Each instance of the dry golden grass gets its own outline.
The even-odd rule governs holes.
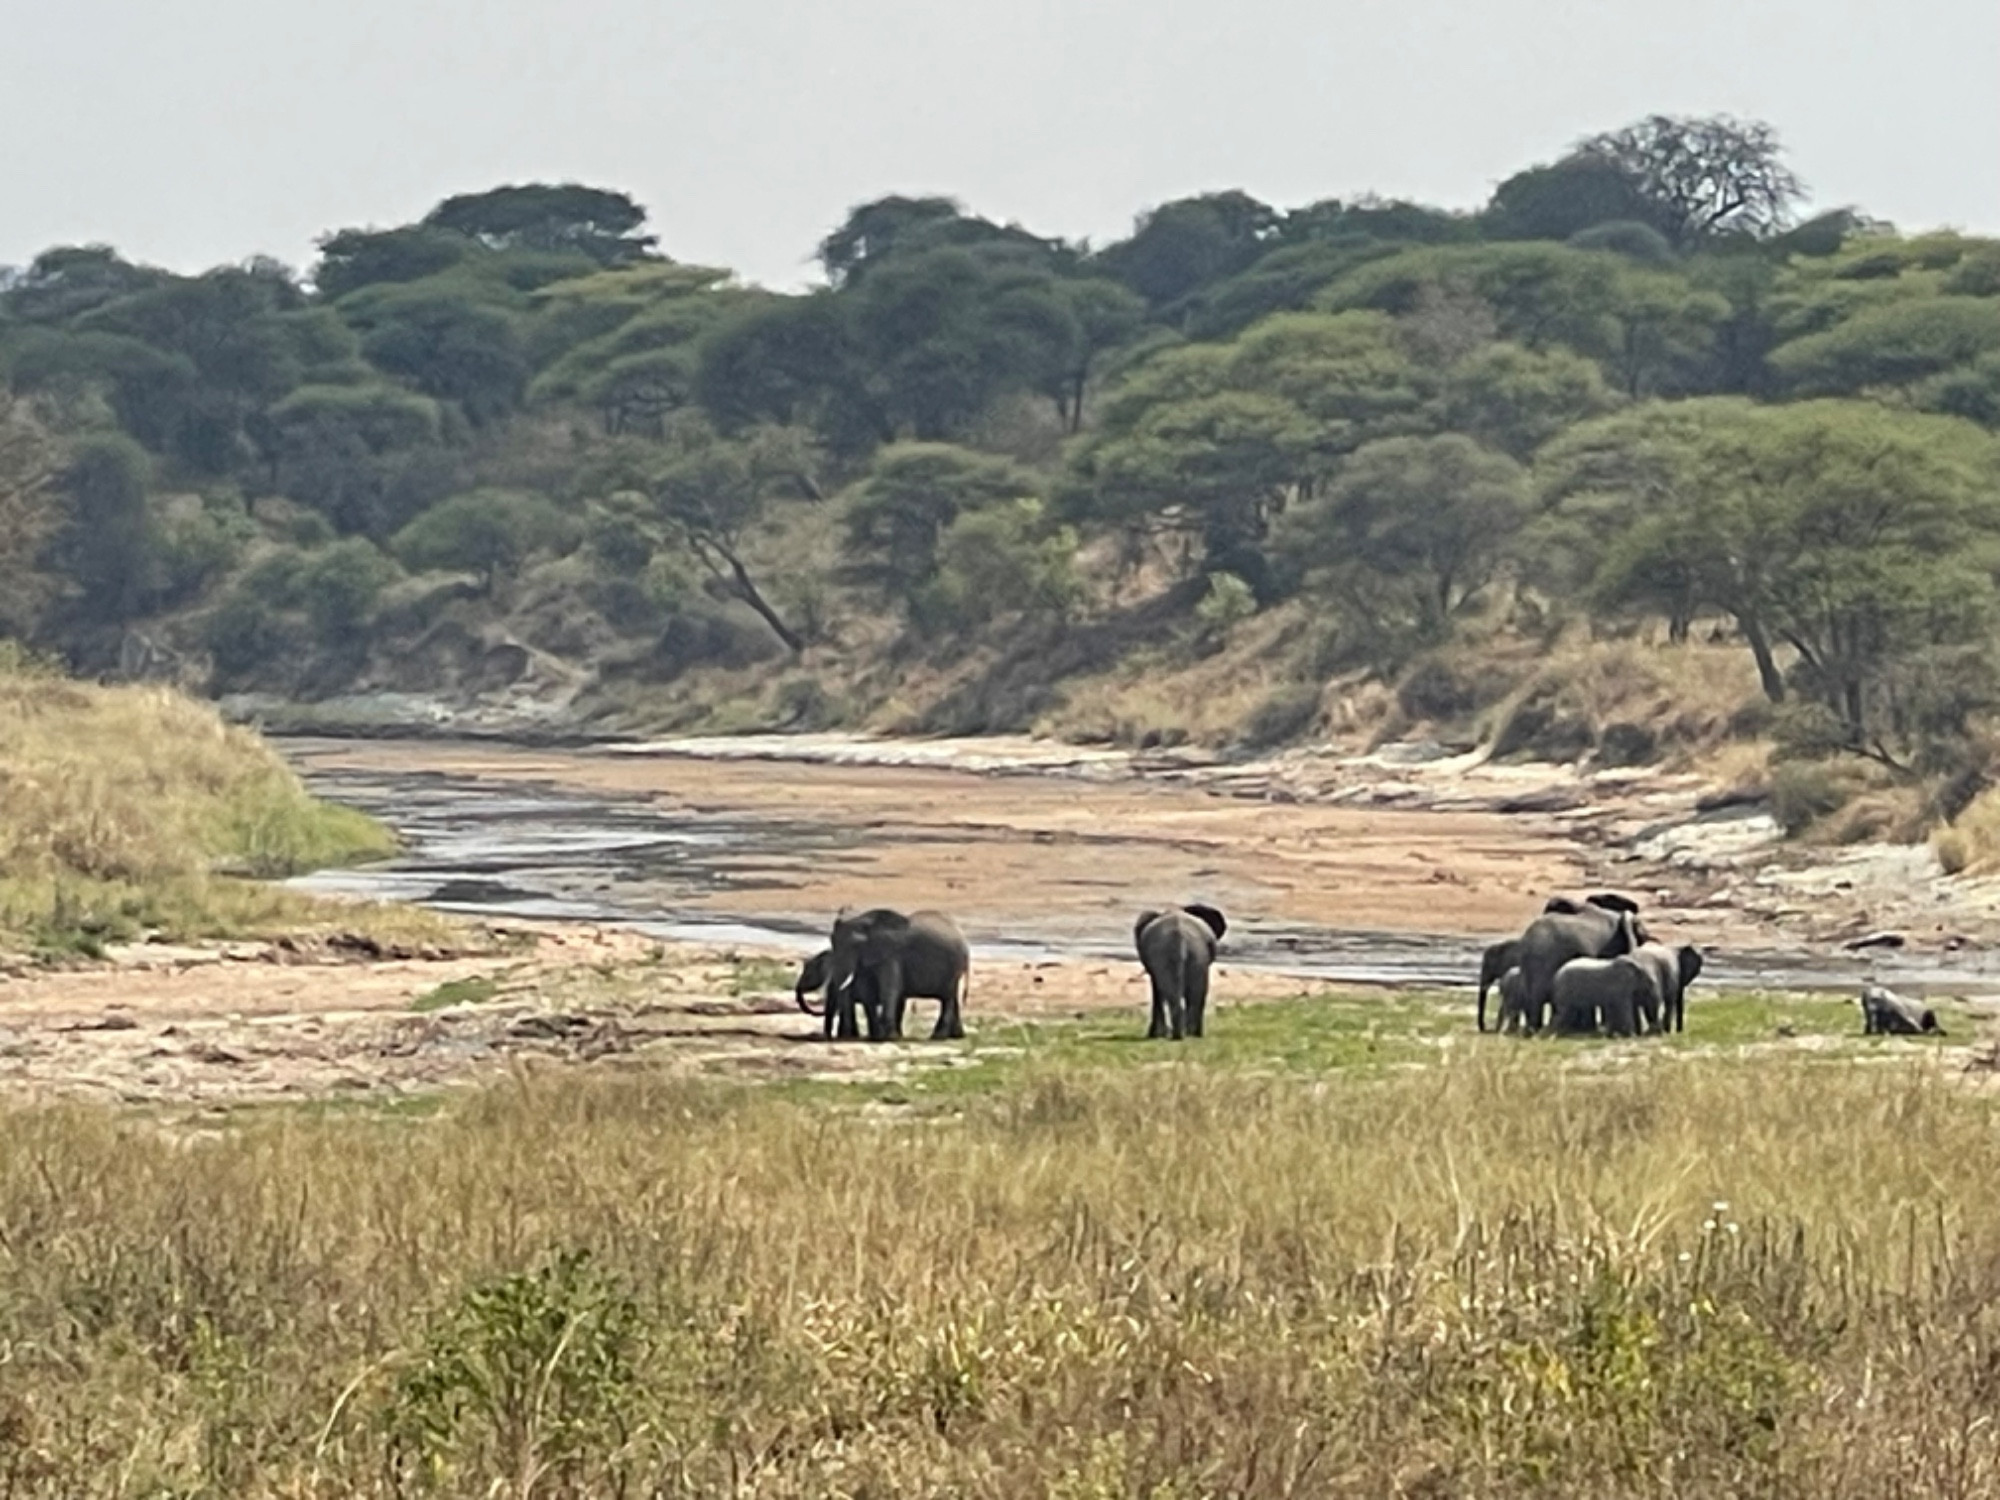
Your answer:
[[[228,876],[269,877],[391,852],[394,840],[369,818],[312,799],[282,760],[251,731],[227,726],[212,708],[162,687],[105,687],[74,682],[14,658],[0,659],[0,935],[63,943],[62,934],[109,935],[141,925],[168,925],[184,933],[230,926],[255,908],[277,913],[286,903],[279,893],[255,891]]]
[[[1662,748],[1681,758],[1713,752],[1736,735],[1746,709],[1753,711],[1763,701],[1753,663],[1742,647],[1704,644],[1662,645],[1636,640],[1570,640],[1556,647],[1491,716],[1496,732],[1527,702],[1545,705],[1559,718],[1577,720],[1599,737],[1611,725],[1634,726],[1651,734]]]
[[[1676,1060],[1587,1072],[1531,1048],[1464,1049],[1435,1067],[1297,1078],[1218,1073],[1185,1053],[1148,1069],[1035,1068],[922,1116],[855,1107],[852,1097],[532,1075],[428,1117],[279,1112],[203,1130],[78,1109],[14,1111],[0,1163],[0,1473],[14,1495],[1499,1496],[1978,1496],[2000,1487],[2000,1435],[1990,1417],[2000,1346],[2000,1138],[1989,1102],[1919,1060],[1835,1067],[1801,1058]]]
[[[1215,649],[1204,655],[1194,649],[1192,626],[1187,641],[1165,642],[1103,674],[1072,679],[1063,684],[1060,704],[1038,718],[1033,732],[1069,740],[1136,745],[1192,743],[1220,747],[1252,737],[1260,712],[1275,700],[1295,696],[1301,700],[1294,735],[1316,729],[1320,721],[1311,700],[1316,684],[1301,679],[1299,668],[1309,643],[1304,640],[1305,612],[1297,605],[1277,607],[1231,626]]]
[[[1951,824],[1940,827],[1932,833],[1932,845],[1947,873],[1990,874],[2000,869],[2000,790],[1989,789],[1974,799]]]

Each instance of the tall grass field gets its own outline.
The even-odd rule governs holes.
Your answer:
[[[0,1127],[0,1494],[61,1496],[1782,1496],[1983,1496],[2000,1492],[2000,1141],[1993,1102],[1936,1053],[1909,1046],[1833,1063],[1798,1054],[1587,1053],[1497,1042],[1448,1048],[1430,1062],[1309,1070],[1216,1065],[1193,1045],[1109,1069],[1051,1050],[924,1099],[885,1104],[883,1091],[550,1072],[410,1112],[292,1109],[195,1122],[77,1109],[16,1109]]]

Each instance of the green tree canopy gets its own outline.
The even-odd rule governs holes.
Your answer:
[[[882,589],[893,597],[907,600],[937,577],[944,538],[961,516],[1012,502],[1037,499],[1040,484],[1034,475],[1007,460],[948,444],[905,442],[884,447],[876,454],[866,474],[842,495],[843,552],[853,575]]]
[[[416,225],[385,230],[345,229],[329,234],[319,242],[320,258],[312,274],[319,295],[334,300],[367,286],[417,281],[447,271],[479,253],[481,246],[463,235],[435,227]]]
[[[1552,164],[1530,167],[1508,178],[1497,186],[1480,219],[1488,237],[1500,240],[1565,240],[1597,226],[1616,221],[1649,223],[1652,207],[1635,181],[1618,161],[1593,152],[1579,152]]]
[[[1807,396],[1856,394],[1878,388],[1907,386],[2000,351],[2000,297],[1937,296],[1888,302],[1856,313],[1827,331],[1791,340],[1774,350],[1769,361],[1789,390]]]
[[[1157,309],[1168,307],[1204,286],[1243,271],[1277,240],[1282,223],[1277,210],[1238,190],[1183,199],[1164,204],[1141,217],[1131,237],[1106,249],[1099,258],[1102,265]]]
[[[518,491],[482,489],[451,496],[428,509],[395,534],[390,551],[410,569],[460,569],[480,574],[485,592],[491,594],[501,579],[513,575],[534,552],[571,550],[580,538],[580,529],[571,517],[543,497]]]
[[[651,255],[657,240],[640,232],[648,218],[645,210],[624,193],[571,183],[511,185],[445,199],[426,216],[422,226],[454,232],[493,248],[581,254],[602,265],[619,265]]]
[[[1330,483],[1282,517],[1273,548],[1336,598],[1378,637],[1407,633],[1426,640],[1441,636],[1450,617],[1489,582],[1525,519],[1527,496],[1524,471],[1512,460],[1454,432],[1437,436],[1390,438],[1363,445],[1344,463]]]
[[[664,442],[627,441],[613,448],[589,484],[605,497],[636,497],[665,537],[710,576],[718,590],[750,607],[794,655],[805,649],[806,638],[784,618],[752,570],[748,545],[780,502],[815,499],[821,455],[808,431],[765,425],[727,436],[693,413],[670,423]]]
[[[61,481],[65,515],[55,542],[55,561],[73,585],[78,611],[91,620],[119,624],[142,611],[158,582],[158,532],[147,500],[152,464],[142,447],[120,435],[97,435],[76,443]]]
[[[1374,313],[1284,314],[1266,319],[1225,345],[1198,345],[1164,351],[1141,366],[1102,403],[1099,427],[1076,449],[1065,491],[1066,513],[1108,525],[1173,529],[1202,537],[1207,570],[1234,572],[1267,597],[1273,581],[1263,544],[1272,517],[1334,469],[1340,459],[1370,439],[1423,428],[1430,378],[1409,359],[1390,319]]]
[[[1730,615],[1742,631],[1774,701],[1787,693],[1776,649],[1788,645],[1796,655],[1792,676],[1836,720],[1850,748],[1884,754],[1903,726],[1896,691],[1898,675],[1931,650],[1976,638],[1993,617],[1993,568],[2000,535],[2000,455],[1992,438],[1966,423],[1848,402],[1814,402],[1779,408],[1721,399],[1634,410],[1585,425],[1552,445],[1539,468],[1557,518],[1574,507],[1596,524],[1599,596],[1657,609],[1668,579],[1684,612],[1709,607]]]

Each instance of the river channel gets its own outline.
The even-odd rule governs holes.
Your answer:
[[[1184,886],[1197,877],[1232,913],[1226,960],[1234,965],[1339,982],[1408,986],[1469,985],[1492,929],[1469,933],[1464,915],[1445,920],[1452,887],[1429,886],[1437,930],[1425,930],[1424,906],[1397,918],[1397,930],[1299,918],[1295,911],[1259,912],[1256,854],[1177,836],[1152,848],[1088,827],[1089,788],[1065,791],[1086,810],[1085,825],[1054,836],[1044,827],[997,827],[972,815],[946,823],[891,819],[854,800],[773,799],[753,791],[807,774],[766,766],[763,782],[702,780],[699,795],[669,796],[601,771],[597,751],[560,752],[517,763],[487,749],[469,752],[296,740],[281,745],[317,794],[364,810],[397,830],[405,849],[390,862],[300,877],[294,884],[308,890],[418,903],[450,912],[510,920],[569,920],[629,926],[661,938],[795,955],[819,946],[827,921],[819,872],[869,865],[900,852],[918,867],[958,872],[950,898],[927,903],[951,908],[980,954],[996,959],[1128,958],[1130,913],[1159,901],[1151,875],[1185,855]],[[1712,947],[1708,976],[1732,987],[1849,991],[1866,977],[1918,992],[2000,993],[2000,969],[1982,949],[1949,954],[1847,953],[1773,944]],[[969,807],[991,781],[964,772],[963,798]],[[699,762],[659,770],[661,785],[678,786]],[[1030,920],[1023,916],[1039,887],[1052,893]],[[1013,885],[978,879],[988,869],[1013,872]],[[937,779],[951,801],[951,772],[905,773]]]

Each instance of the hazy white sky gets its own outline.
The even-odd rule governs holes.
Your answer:
[[[1367,191],[1471,207],[1512,169],[1554,156],[1578,136],[1646,114],[1729,112],[1773,121],[1821,207],[1852,203],[1904,225],[2000,230],[2000,6],[1991,0],[986,0],[55,0],[0,1],[0,264],[20,264],[49,244],[107,240],[132,257],[189,270],[262,252],[302,265],[328,228],[409,222],[446,194],[521,180],[578,180],[628,190],[650,208],[665,251],[783,286],[812,277],[811,248],[851,205],[888,192],[941,192],[1044,233],[1114,239],[1144,207],[1188,193],[1237,185],[1281,206]]]

